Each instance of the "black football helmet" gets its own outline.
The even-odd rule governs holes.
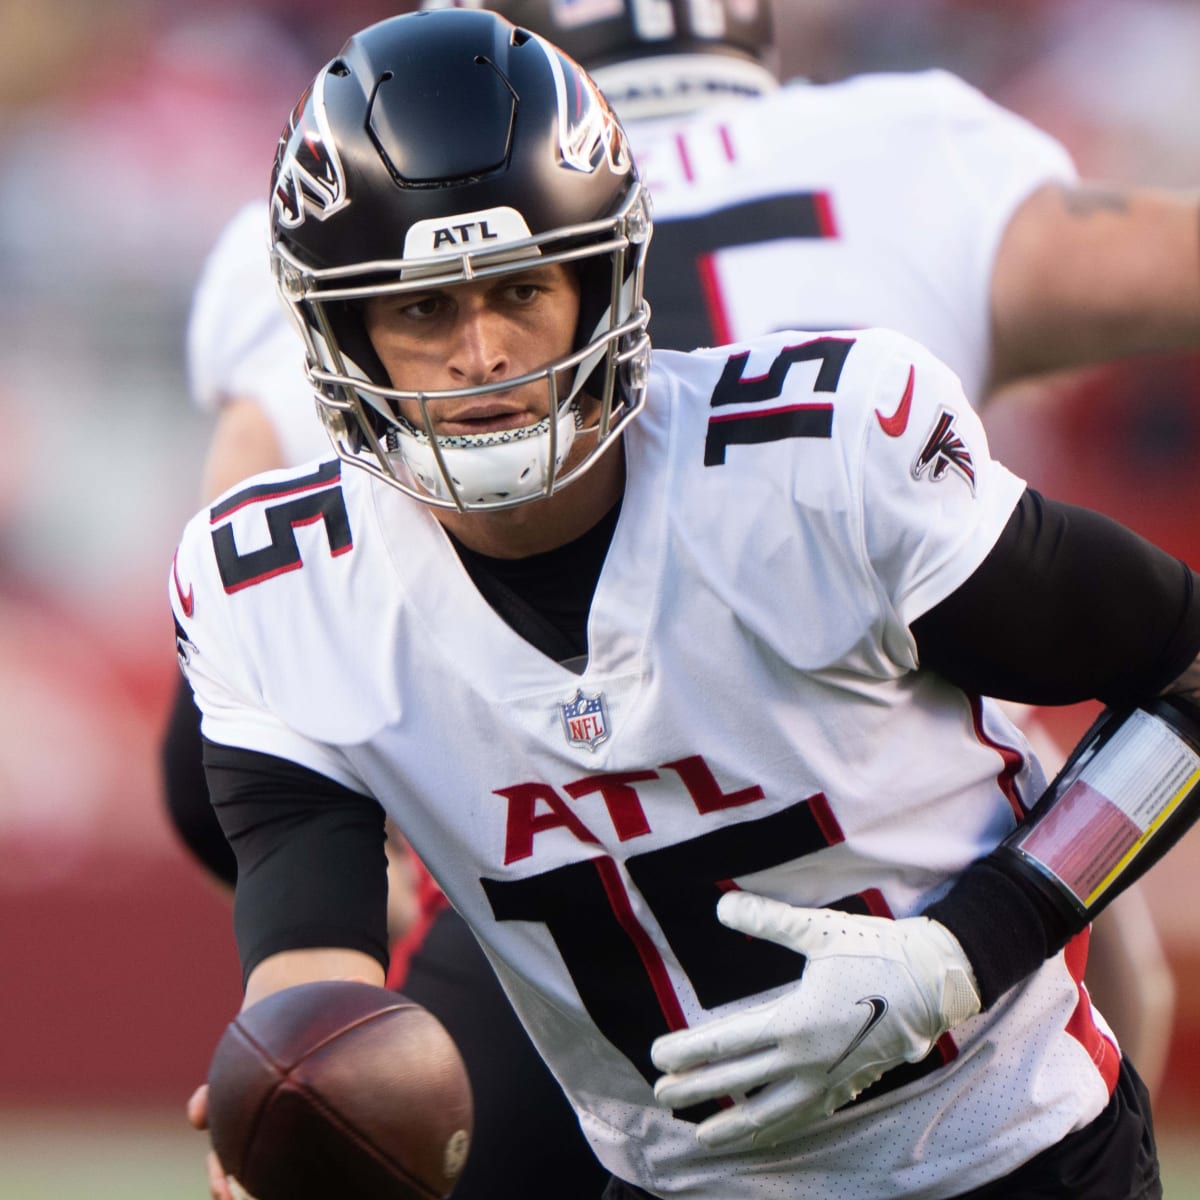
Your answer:
[[[305,91],[281,136],[273,174],[270,239],[277,283],[301,330],[319,410],[339,456],[427,504],[464,510],[502,508],[546,495],[579,476],[610,446],[644,403],[649,356],[643,283],[644,259],[652,228],[649,206],[620,124],[587,73],[550,43],[492,12],[449,10],[413,13],[381,21],[352,37]],[[551,263],[571,263],[580,283],[580,314],[573,352],[515,380],[453,391],[409,392],[394,390],[366,334],[361,309],[368,298],[508,275]],[[546,383],[550,416],[530,428],[469,436],[436,436],[433,421],[439,401],[485,394],[535,381]],[[398,400],[416,401],[423,418],[420,427],[399,415]],[[586,454],[566,458],[580,433],[593,437]]]
[[[726,96],[758,95],[777,84],[778,65],[771,0],[422,0],[422,8],[489,8],[551,40],[590,72],[623,120],[688,111]]]

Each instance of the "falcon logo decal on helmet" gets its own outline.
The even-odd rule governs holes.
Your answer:
[[[621,175],[628,173],[632,164],[627,140],[622,136],[611,108],[590,77],[581,73],[549,43],[535,34],[534,39],[546,53],[554,80],[558,107],[559,147],[563,163],[577,170],[592,173],[605,159],[614,174]],[[571,78],[571,88],[567,83],[568,71]]]
[[[912,465],[912,477],[919,480],[927,471],[931,482],[939,482],[950,469],[963,478],[974,494],[975,490],[975,470],[972,457],[968,448],[954,428],[955,414],[947,409],[942,409],[925,444]]]
[[[283,227],[296,228],[310,215],[322,222],[349,204],[345,172],[335,147],[325,108],[324,87],[328,72],[328,67],[320,72],[292,112],[277,149],[272,205],[276,219]]]

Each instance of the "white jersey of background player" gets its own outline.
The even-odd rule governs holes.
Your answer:
[[[779,86],[768,65],[773,55],[770,6],[714,0],[690,6],[691,29],[675,28],[669,6],[650,0],[582,4],[567,0],[495,0],[486,6],[551,38],[591,71],[622,117],[655,203],[656,260],[648,285],[656,346],[677,349],[719,344],[780,328],[891,327],[917,338],[957,372],[972,403],[979,404],[990,387],[1028,374],[1139,351],[1200,346],[1200,285],[1193,267],[1200,249],[1195,197],[1152,190],[1077,188],[1070,156],[1055,140],[946,72],[866,75],[835,84]],[[255,201],[234,217],[210,257],[197,291],[188,339],[189,370],[195,402],[213,412],[231,398],[248,398],[267,414],[278,462],[298,462],[327,452],[266,266],[266,205]],[[424,0],[423,8],[482,7],[482,0]]]
[[[1194,202],[1139,192],[1095,207],[1080,204],[1057,187],[1075,178],[1068,156],[1053,140],[944,72],[863,77],[827,87],[797,84],[781,89],[758,59],[770,45],[762,12],[710,42],[665,40],[670,56],[621,64],[622,54],[649,49],[628,26],[555,25],[570,6],[515,0],[493,5],[553,37],[593,69],[623,114],[635,116],[630,135],[655,198],[657,226],[649,285],[656,345],[685,347],[753,336],[770,328],[887,325],[909,332],[956,369],[974,403],[990,381],[1123,351],[1197,341],[1200,297],[1190,265],[1196,259]],[[328,442],[315,416],[298,342],[278,302],[266,266],[266,207],[252,203],[233,220],[205,268],[189,332],[189,363],[194,397],[208,410],[224,407],[209,469],[210,495],[255,469],[327,455]],[[1124,981],[1109,1003],[1112,1012],[1131,995],[1129,978],[1142,982],[1141,1005],[1122,1026],[1149,1081],[1160,1074],[1165,1039],[1141,1035],[1168,1025],[1169,984],[1152,930],[1139,929],[1140,967],[1117,964]],[[1147,269],[1127,276],[1131,261]]]

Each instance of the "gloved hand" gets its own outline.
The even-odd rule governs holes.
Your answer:
[[[721,897],[716,915],[726,927],[769,940],[808,957],[799,983],[779,997],[734,1014],[655,1039],[651,1061],[665,1073],[655,1084],[655,1098],[666,1107],[681,1108],[731,1095],[736,1103],[698,1125],[697,1137],[706,1147],[728,1151],[768,1146],[793,1137],[852,1099],[893,1066],[924,1059],[940,1035],[980,1011],[980,1001],[971,966],[955,937],[942,925],[923,916],[897,920],[847,914],[832,910],[802,908],[737,890]],[[744,1094],[761,1086],[763,1090],[748,1098]]]

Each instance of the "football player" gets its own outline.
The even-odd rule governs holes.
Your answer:
[[[536,0],[496,0],[492,8],[548,36],[592,71],[625,123],[656,203],[656,253],[647,284],[655,345],[683,349],[757,335],[773,328],[886,325],[916,336],[959,372],[971,401],[1030,370],[1076,365],[1093,357],[1200,342],[1200,284],[1193,269],[1200,226],[1194,198],[1140,190],[1121,194],[1081,184],[1063,147],[944,72],[862,77],[837,86],[779,85],[775,73],[770,7],[762,3],[648,6],[630,1],[588,9]],[[206,469],[205,494],[214,497],[252,472],[320,457],[328,447],[303,375],[302,348],[275,296],[266,262],[267,210],[255,202],[232,220],[205,268],[189,332],[189,369],[196,401],[218,417]],[[1091,962],[1109,966],[1109,978],[1088,981],[1151,1086],[1161,1073],[1170,1021],[1171,981],[1143,904],[1130,893],[1097,926]],[[198,764],[197,715],[185,684],[180,692],[165,756],[172,816],[189,846],[232,883],[232,856],[212,817]],[[438,913],[439,938],[458,955],[472,953],[452,910]],[[476,1011],[485,977],[475,974],[460,994]],[[442,964],[432,964],[441,989],[456,975]],[[478,6],[426,0],[426,8]],[[469,1196],[472,1171],[459,1187]]]
[[[1191,570],[1110,521],[1039,497],[992,458],[955,373],[903,335],[873,330],[776,334],[698,353],[650,355],[642,278],[653,220],[623,131],[589,78],[544,40],[483,11],[395,17],[355,36],[306,91],[280,144],[272,203],[273,257],[280,291],[295,315],[336,460],[263,475],[224,496],[188,525],[171,574],[180,653],[203,714],[209,790],[238,862],[236,922],[248,1002],[304,979],[351,975],[382,981],[387,954],[382,843],[385,811],[396,819],[481,943],[612,1178],[609,1196],[1032,1196],[1130,1197],[1159,1195],[1146,1097],[1079,985],[1089,920],[1194,821],[1200,602]],[[985,695],[1058,704],[1098,696],[1114,708],[1065,781],[1050,790],[1021,735]]]

